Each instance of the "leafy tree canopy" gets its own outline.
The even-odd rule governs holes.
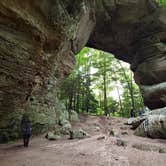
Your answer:
[[[135,83],[133,79],[133,74],[130,69],[129,65],[116,59],[112,54],[97,50],[85,47],[76,57],[76,66],[69,78],[65,82],[61,88],[61,92],[60,97],[64,100],[69,111],[74,110],[78,112],[82,112],[90,114],[100,115],[101,114],[119,116],[130,117],[130,110],[132,106],[137,110],[143,106],[143,101],[138,87]]]

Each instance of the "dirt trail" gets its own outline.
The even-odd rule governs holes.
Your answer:
[[[145,138],[137,137],[133,135],[133,131],[129,129],[129,126],[125,126],[124,123],[127,119],[117,118],[113,118],[107,119],[106,117],[84,116],[82,114],[80,123],[74,125],[73,128],[77,129],[81,128],[88,132],[92,137],[80,140],[69,140],[67,137],[57,141],[49,141],[44,138],[44,136],[36,137],[31,140],[29,149],[22,146],[22,142],[18,142],[13,144],[4,145],[0,145],[0,166],[166,166],[166,153],[160,153],[157,151],[144,151],[131,147],[135,144],[142,144],[146,145],[156,147],[166,148],[166,140],[156,140]],[[126,146],[117,146],[117,140],[120,139],[126,142]],[[117,136],[109,136],[109,129],[113,129],[117,131]],[[122,136],[122,132],[126,134]]]

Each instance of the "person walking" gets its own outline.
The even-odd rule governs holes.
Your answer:
[[[22,129],[23,139],[24,147],[28,147],[31,134],[32,128],[30,121],[28,117],[28,116],[23,115],[21,123],[21,131]]]
[[[133,107],[131,107],[130,113],[130,117],[135,117],[135,112]]]

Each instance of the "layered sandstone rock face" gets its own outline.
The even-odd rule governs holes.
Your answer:
[[[116,0],[58,0],[1,0],[0,3],[0,120],[0,134],[2,139],[17,137],[15,134],[19,129],[19,123],[22,115],[25,111],[32,117],[34,126],[34,131],[40,126],[47,129],[55,125],[54,119],[58,119],[61,115],[57,112],[63,110],[63,106],[58,106],[59,103],[56,98],[56,94],[58,87],[61,83],[71,72],[74,67],[75,60],[74,55],[82,49],[86,45],[95,48],[114,53],[116,57],[130,63],[131,67],[135,74],[135,79],[142,91],[145,103],[151,108],[165,107],[166,103],[166,60],[165,56],[166,48],[166,9],[160,7],[152,0]],[[51,123],[47,122],[51,119]]]
[[[18,136],[19,124],[23,113],[26,112],[30,117],[33,124],[33,132],[37,133],[44,131],[53,126],[61,119],[66,116],[61,115],[64,109],[56,98],[56,94],[58,87],[61,83],[71,72],[74,67],[75,61],[74,55],[84,47],[95,24],[94,20],[90,18],[90,13],[94,13],[93,5],[83,0],[77,1],[43,0],[37,1],[39,0],[1,0],[0,3],[0,137],[0,141],[11,139]]]

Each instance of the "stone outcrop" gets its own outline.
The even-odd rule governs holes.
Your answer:
[[[148,112],[142,117],[136,119],[142,119],[142,123],[140,123],[140,125],[136,127],[135,135],[140,136],[155,138],[161,138],[166,139],[166,107],[164,107],[164,108],[151,111],[152,112]]]
[[[61,138],[61,136],[57,135],[56,135],[52,132],[48,132],[46,136],[47,139],[50,140],[57,140]]]
[[[164,107],[166,104],[166,60],[165,56],[166,48],[166,8],[164,7],[159,8],[155,2],[156,1],[150,0],[127,1],[125,0],[112,1],[106,0],[96,0],[96,25],[94,30],[92,33],[87,46],[100,49],[108,52],[112,52],[117,58],[127,62],[131,64],[131,69],[133,70],[136,83],[139,85],[142,92],[145,104],[152,109]]]
[[[147,136],[153,138],[161,138],[165,139],[166,137],[166,116],[162,115],[150,115],[152,116],[148,116],[146,120],[136,129],[135,134],[136,135],[141,136],[145,136],[143,137]]]
[[[137,127],[138,129],[138,127],[141,123],[147,119],[147,117],[145,116],[142,117],[130,118],[129,118],[127,123],[128,125],[132,125],[132,127],[131,128],[135,130]]]
[[[77,130],[71,130],[70,133],[70,139],[82,139],[90,137],[90,135],[88,133],[81,129]]]
[[[0,5],[0,82],[0,141],[11,139],[17,137],[14,133],[18,134],[20,120],[23,113],[29,111],[31,115],[36,111],[35,117],[37,117],[37,121],[33,119],[33,131],[40,132],[38,128],[39,125],[46,129],[54,126],[56,122],[55,116],[56,117],[61,108],[57,108],[57,104],[59,104],[56,98],[57,89],[61,83],[71,72],[74,67],[75,61],[74,55],[84,47],[94,26],[95,21],[89,17],[90,13],[94,13],[93,5],[83,0],[79,1],[61,1],[57,0],[53,1],[49,0],[34,1],[28,0],[23,1],[19,0],[12,1],[10,0],[1,0]],[[55,122],[50,125],[47,121],[48,118],[54,119]]]
[[[46,119],[52,114],[54,118],[57,113],[57,106],[56,95],[58,87],[61,83],[71,72],[74,67],[75,61],[74,55],[80,51],[85,45],[113,53],[118,58],[130,63],[135,75],[135,79],[141,89],[144,98],[145,104],[151,108],[160,108],[166,106],[166,60],[165,56],[166,48],[166,8],[158,6],[154,0],[141,0],[137,1],[125,0],[78,0],[53,0],[43,0],[39,1],[35,0],[1,0],[0,3],[0,120],[0,132],[1,138],[6,138],[6,135],[12,138],[16,137],[14,133],[17,133],[20,119],[23,113],[32,108],[36,113],[37,117],[42,117]],[[34,130],[35,130],[38,123],[34,122]],[[55,124],[47,125],[50,129]],[[48,123],[43,121],[42,126]]]

